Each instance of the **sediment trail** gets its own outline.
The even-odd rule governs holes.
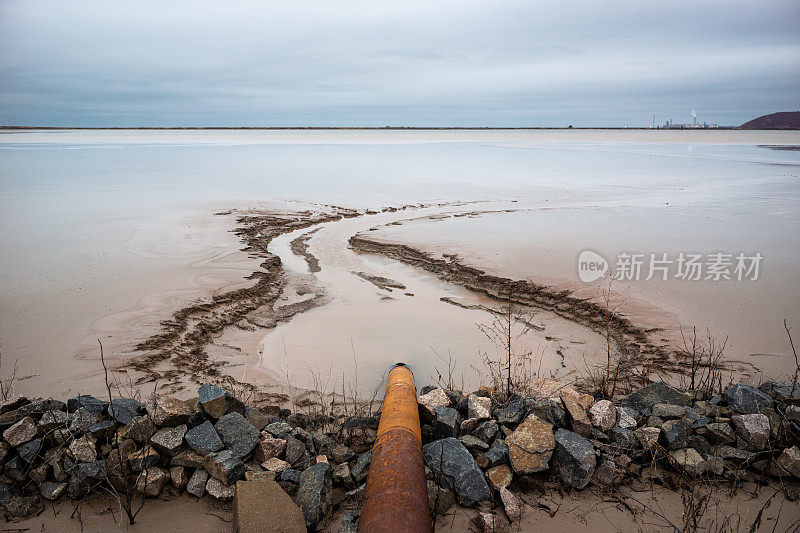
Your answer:
[[[349,243],[353,250],[363,253],[378,254],[427,271],[444,281],[456,284],[474,292],[480,293],[500,302],[508,302],[549,311],[571,321],[588,327],[604,336],[608,335],[613,346],[613,351],[630,365],[647,363],[654,372],[676,370],[681,364],[670,347],[654,342],[651,338],[652,331],[636,325],[628,319],[613,311],[609,311],[599,303],[574,296],[571,291],[554,289],[526,280],[519,280],[491,275],[480,269],[459,263],[456,256],[444,254],[441,259],[405,244],[384,242],[367,237],[363,232],[350,238]]]
[[[246,246],[242,249],[262,261],[259,269],[247,277],[254,282],[252,286],[226,292],[175,311],[171,319],[161,323],[161,330],[136,346],[140,353],[127,365],[142,374],[139,383],[156,380],[180,389],[182,377],[196,382],[223,377],[225,361],[211,360],[206,349],[227,328],[272,330],[279,323],[327,302],[321,294],[299,303],[281,307],[278,302],[287,286],[287,273],[279,255],[268,248],[275,237],[292,233],[289,253],[302,258],[309,268],[310,275],[316,278],[322,264],[309,252],[309,241],[317,237],[323,224],[349,218],[431,207],[454,207],[462,204],[424,204],[359,211],[333,206],[322,206],[316,211],[278,212],[228,212],[219,214],[237,214],[235,232]],[[679,363],[668,348],[651,340],[651,332],[615,312],[610,312],[596,302],[574,296],[570,291],[555,290],[529,281],[499,277],[460,263],[455,256],[444,256],[440,259],[407,245],[381,242],[362,232],[348,237],[346,232],[340,246],[349,246],[352,252],[376,254],[433,274],[435,278],[501,302],[509,301],[532,308],[542,309],[608,337],[613,353],[630,365],[646,365],[654,372],[673,370]],[[480,216],[484,211],[465,211],[429,214],[420,218],[459,216]],[[364,274],[373,284],[382,278]],[[412,218],[388,222],[394,224],[405,222]],[[300,233],[311,226],[317,229]],[[363,275],[350,271],[350,275]]]

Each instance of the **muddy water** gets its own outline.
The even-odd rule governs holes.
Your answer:
[[[763,285],[655,284],[622,288],[630,300],[644,301],[639,317],[660,323],[709,325],[716,333],[730,335],[732,355],[742,359],[763,351],[777,374],[785,373],[787,352],[781,319],[800,324],[797,287],[800,276],[800,151],[767,149],[761,145],[800,146],[798,132],[676,131],[491,131],[477,132],[371,131],[193,131],[36,131],[0,133],[0,255],[0,336],[4,377],[12,361],[19,362],[20,389],[30,394],[98,391],[101,377],[93,343],[102,338],[114,356],[127,357],[133,341],[146,338],[175,307],[239,284],[254,265],[231,233],[234,219],[211,214],[233,208],[307,209],[311,201],[364,209],[423,202],[491,201],[519,212],[385,227],[371,234],[445,253],[457,253],[468,262],[502,274],[567,284],[575,282],[575,253],[586,246],[610,256],[621,250],[651,252],[740,250],[765,254]],[[274,332],[226,330],[221,341],[257,367],[259,342],[263,349],[263,367],[274,373],[276,362],[293,367],[297,381],[309,381],[309,366],[349,373],[354,347],[360,373],[375,377],[401,353],[429,374],[433,350],[472,362],[489,346],[474,324],[486,320],[486,313],[441,302],[448,296],[472,306],[476,297],[418,271],[378,257],[353,254],[345,245],[352,234],[400,217],[418,216],[407,212],[334,222],[308,238],[308,249],[321,263],[319,275],[301,274],[328,291],[329,304],[293,318]],[[573,326],[553,320],[547,331],[576,359],[586,350]],[[383,290],[350,271],[365,272],[401,281],[409,290]],[[305,260],[290,253],[288,236],[277,249],[291,273],[303,271]],[[547,353],[546,365],[561,358],[537,333],[525,339],[529,348]],[[293,283],[286,302],[304,297]],[[252,368],[254,379],[271,379],[269,372]]]
[[[409,217],[410,212],[368,216],[323,224],[308,238],[308,251],[318,260],[321,270],[316,276],[332,300],[327,304],[297,316],[267,333],[260,345],[260,367],[277,376],[291,375],[299,387],[313,386],[316,380],[330,381],[340,390],[343,377],[347,387],[358,384],[361,394],[368,393],[394,363],[403,362],[413,367],[420,385],[436,382],[440,375],[468,388],[481,385],[481,374],[488,383],[489,372],[484,362],[485,356],[500,361],[503,349],[489,340],[478,326],[490,326],[496,317],[486,310],[472,308],[479,306],[500,309],[497,303],[456,286],[432,278],[428,273],[379,256],[356,253],[348,247],[348,239],[354,234]],[[586,361],[594,361],[605,349],[605,340],[592,331],[549,312],[541,311],[525,317],[537,327],[533,329],[520,325],[514,332],[519,335],[514,350],[521,354],[530,354],[532,368],[543,375],[563,376]],[[289,243],[309,230],[300,230],[275,239],[269,250],[280,256],[287,269],[302,274],[309,272],[306,263],[291,252]],[[465,207],[414,209],[414,215],[422,217],[464,212]],[[369,276],[382,277],[403,286],[382,288],[364,278]],[[507,207],[508,203],[481,205],[481,209]]]

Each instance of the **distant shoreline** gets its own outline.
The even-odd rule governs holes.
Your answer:
[[[141,130],[275,130],[281,131],[288,130],[382,130],[395,131],[400,130],[423,131],[436,131],[459,130],[464,131],[501,130],[635,130],[670,131],[705,131],[738,130],[741,128],[734,126],[730,126],[711,128],[664,128],[609,126],[603,127],[485,127],[478,126],[456,127],[382,127],[356,126],[348,127],[298,126],[235,127],[231,126],[196,127],[83,127],[61,126],[0,126],[0,130]]]

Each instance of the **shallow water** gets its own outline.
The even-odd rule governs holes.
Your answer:
[[[587,246],[609,255],[631,247],[644,252],[673,252],[689,247],[702,251],[760,251],[765,257],[764,284],[687,287],[675,283],[630,289],[631,297],[644,299],[685,324],[707,324],[737,336],[737,355],[763,351],[782,361],[788,353],[779,318],[800,324],[798,281],[800,269],[800,152],[765,148],[759,145],[800,145],[798,132],[576,130],[572,131],[85,131],[5,132],[0,135],[0,252],[4,262],[0,282],[0,338],[3,344],[3,375],[13,359],[19,361],[22,388],[32,391],[78,391],[98,380],[95,339],[102,338],[123,355],[134,341],[145,338],[172,307],[240,280],[253,266],[230,233],[231,219],[211,214],[235,207],[283,205],[285,201],[318,202],[362,208],[422,202],[500,200],[528,210],[504,219],[501,215],[416,226],[392,226],[391,238],[413,240],[444,251],[461,251],[477,263],[523,277],[575,280],[574,252]],[[474,317],[445,303],[433,314],[474,332]],[[356,279],[325,279],[346,298],[368,283]],[[335,342],[325,348],[327,360],[353,359],[349,342]],[[393,327],[415,329],[400,313],[392,318]],[[436,287],[423,273],[407,272],[424,286]],[[324,232],[309,246],[323,257]],[[389,327],[374,335],[376,345],[393,336]],[[383,259],[360,259],[380,270]],[[349,336],[368,334],[356,328]],[[403,351],[403,340],[392,351]]]

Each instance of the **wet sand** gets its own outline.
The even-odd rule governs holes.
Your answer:
[[[312,385],[316,376],[327,380],[330,372],[331,385],[340,390],[343,378],[347,385],[354,383],[357,372],[362,393],[368,393],[381,381],[381,377],[395,362],[404,362],[416,369],[418,385],[429,384],[448,372],[448,356],[455,358],[454,379],[468,388],[480,385],[484,354],[497,355],[498,349],[481,332],[477,325],[491,322],[494,317],[483,308],[501,308],[496,300],[433,277],[424,271],[378,255],[358,253],[349,244],[351,236],[381,224],[388,224],[409,217],[410,211],[385,213],[322,224],[307,240],[308,252],[315,257],[321,270],[315,276],[331,298],[327,304],[304,313],[268,332],[261,343],[259,367],[278,377],[289,374],[301,388]],[[539,327],[528,332],[519,339],[519,351],[531,351],[545,375],[563,375],[585,357],[590,358],[606,344],[594,331],[550,312],[540,311],[532,319]],[[275,238],[269,248],[282,259],[286,269],[299,268],[293,273],[302,275],[307,272],[305,263],[291,260],[291,242],[305,233],[298,231]],[[447,212],[463,213],[465,205],[413,209],[415,216],[439,216]]]
[[[557,491],[541,492],[535,490],[521,495],[524,503],[522,520],[510,527],[502,511],[496,510],[499,522],[511,531],[534,532],[545,528],[555,531],[569,531],[593,533],[609,533],[623,531],[673,531],[682,529],[684,508],[680,493],[661,486],[648,484],[636,487],[605,491],[595,488],[559,495]],[[218,502],[209,497],[198,499],[184,494],[178,497],[168,496],[168,489],[161,498],[148,500],[133,526],[118,525],[120,518],[114,502],[96,497],[83,503],[80,520],[68,501],[46,505],[44,512],[37,517],[7,525],[7,530],[98,532],[114,530],[127,531],[160,531],[168,523],[170,531],[206,533],[233,530],[232,504]],[[774,482],[762,488],[748,482],[732,497],[725,486],[711,489],[711,497],[701,525],[708,530],[747,531],[761,514],[760,531],[796,531],[800,520],[800,506],[786,497],[786,491],[796,491],[791,486],[783,487]],[[476,530],[472,521],[476,514],[475,510],[454,508],[446,515],[438,517],[435,530],[443,533]],[[333,533],[339,531],[339,522],[347,511],[359,507],[355,501],[343,504],[321,530]],[[335,498],[342,498],[341,491],[337,489]]]

